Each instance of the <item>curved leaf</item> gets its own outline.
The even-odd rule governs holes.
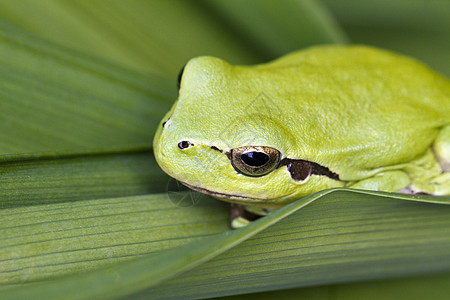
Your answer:
[[[227,229],[228,210],[225,204],[197,194],[194,202],[186,203],[191,205],[181,205],[182,195],[165,193],[121,198],[99,199],[57,204],[40,205],[0,210],[0,284],[4,286],[37,281],[96,268],[150,253],[165,253],[166,249],[176,247],[201,238]]]
[[[450,206],[441,204],[450,204],[450,198],[394,195],[383,193],[335,189],[321,192],[302,199],[263,218],[240,230],[228,231],[186,245],[155,253],[132,261],[116,264],[108,268],[84,274],[59,278],[54,281],[33,284],[5,290],[5,299],[24,297],[31,295],[54,299],[69,295],[74,298],[86,298],[100,296],[110,298],[129,294],[150,286],[159,285],[142,293],[140,297],[149,296],[153,298],[178,297],[182,296],[192,298],[213,296],[336,282],[347,280],[377,278],[380,274],[393,276],[398,275],[450,270],[450,233]],[[198,265],[200,266],[178,277],[160,284],[164,280],[181,273]]]
[[[278,222],[241,244],[194,269],[143,293],[139,296],[149,295],[153,298],[178,297],[200,298],[249,293],[271,290],[387,277],[450,271],[450,198],[446,197],[439,198],[396,195],[384,193],[335,189],[321,192],[301,200],[277,212],[268,218],[276,218]],[[260,226],[275,219],[262,220]],[[428,201],[448,205],[439,205],[428,203]]]

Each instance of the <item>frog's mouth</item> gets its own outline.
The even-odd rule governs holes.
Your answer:
[[[193,190],[209,195],[219,198],[228,200],[233,201],[255,201],[257,202],[262,201],[266,201],[269,199],[265,198],[251,198],[244,196],[236,194],[227,194],[219,192],[213,191],[203,188],[188,184],[180,181],[182,184]]]

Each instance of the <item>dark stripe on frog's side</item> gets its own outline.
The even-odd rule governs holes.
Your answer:
[[[297,181],[303,181],[311,175],[327,176],[328,177],[335,180],[339,180],[339,175],[333,172],[328,168],[313,162],[305,160],[285,158],[280,161],[279,167],[286,165],[288,170],[290,173],[292,178]]]
[[[220,152],[223,153],[223,151],[215,146],[211,146],[210,148],[212,149]],[[227,157],[229,158],[228,154]]]

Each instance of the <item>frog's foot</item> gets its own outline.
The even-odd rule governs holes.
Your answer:
[[[433,151],[437,161],[441,164],[441,170],[443,173],[450,172],[450,124],[441,129],[433,145]]]
[[[264,209],[256,208],[250,208],[243,205],[235,204],[231,204],[231,228],[236,229],[244,227],[251,223],[252,221],[256,220],[261,217],[268,214],[268,210]]]
[[[419,194],[428,194],[437,196],[450,195],[450,172],[446,172],[439,175],[425,182],[417,182],[410,185],[410,189],[412,193]]]
[[[439,164],[440,169],[438,174],[430,178],[419,180],[415,180],[408,188],[414,193],[436,195],[450,195],[450,127],[448,124],[440,131],[433,145],[433,150],[434,158]]]
[[[388,171],[377,174],[375,176],[365,179],[359,181],[349,186],[351,188],[371,190],[380,191],[393,192],[402,191],[410,185],[410,178],[408,174],[402,171],[398,170],[394,170],[392,171]]]

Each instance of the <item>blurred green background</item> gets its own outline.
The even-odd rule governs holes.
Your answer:
[[[306,1],[249,1],[235,5],[240,1],[205,1],[183,0],[151,1],[139,0],[125,1],[115,0],[101,1],[27,0],[15,1],[1,0],[0,5],[0,19],[56,43],[141,71],[150,71],[173,78],[188,59],[201,55],[211,55],[220,57],[234,64],[250,64],[270,60],[282,54],[313,44],[335,41],[368,44],[390,49],[419,58],[438,70],[448,75],[450,67],[450,10],[448,0],[390,0],[368,1],[338,0]],[[330,27],[326,30],[311,29],[311,24],[317,24],[327,23]],[[321,13],[306,11],[305,7],[311,6],[308,2],[323,9]]]

